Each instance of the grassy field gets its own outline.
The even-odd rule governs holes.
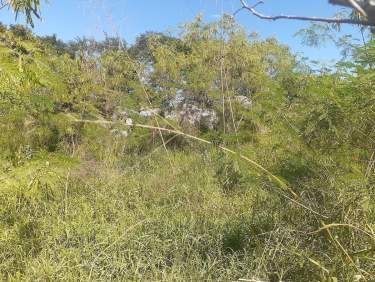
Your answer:
[[[77,148],[73,156],[69,157],[59,154],[39,154],[15,168],[11,169],[2,163],[0,209],[1,228],[0,253],[0,271],[5,279],[12,281],[88,281],[127,281],[132,280],[155,281],[234,281],[238,279],[258,279],[262,281],[318,281],[329,275],[349,278],[358,270],[345,259],[335,243],[335,238],[329,239],[326,234],[310,233],[320,228],[316,215],[282,196],[282,190],[253,169],[245,162],[231,158],[213,147],[194,146],[179,150],[169,149],[167,154],[162,147],[135,157],[130,153],[118,153],[124,144],[116,139],[100,146]],[[350,234],[362,236],[359,231]]]

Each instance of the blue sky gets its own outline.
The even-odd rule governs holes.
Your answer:
[[[63,40],[71,40],[75,38],[84,36],[88,37],[103,38],[104,32],[113,35],[119,34],[128,42],[132,43],[139,34],[146,31],[169,31],[174,32],[180,24],[192,20],[197,14],[202,13],[206,21],[216,20],[222,12],[231,13],[240,6],[240,0],[104,0],[49,0],[47,4],[43,5],[42,13],[43,21],[36,21],[34,32],[40,35],[48,35],[55,34]],[[309,25],[309,23],[290,21],[282,21],[270,22],[258,19],[244,10],[237,17],[240,24],[244,26],[249,33],[254,31],[265,37],[274,36],[281,42],[289,45],[294,52],[304,53],[309,58],[326,62],[339,57],[339,52],[333,45],[328,45],[317,48],[309,48],[301,44],[301,40],[294,35],[298,30]],[[329,5],[327,0],[267,0],[265,4],[258,9],[267,14],[290,14],[324,16],[333,16],[340,8]],[[0,21],[7,24],[15,23],[14,15],[10,11],[0,10]],[[343,32],[358,34],[354,28],[348,26],[343,28]],[[18,22],[23,22],[20,18]]]

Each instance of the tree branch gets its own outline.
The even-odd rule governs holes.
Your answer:
[[[255,9],[256,6],[262,3],[263,3],[263,1],[259,1],[253,6],[249,6],[246,2],[245,0],[240,0],[240,1],[242,5],[241,9],[237,10],[236,13],[237,13],[242,10],[247,10],[254,15],[259,18],[267,20],[273,20],[273,21],[282,19],[293,20],[308,21],[321,22],[337,24],[354,24],[358,25],[375,27],[375,22],[373,22],[366,20],[345,19],[334,18],[316,17],[303,16],[287,15],[281,15],[273,16],[265,15],[259,12]]]
[[[1,0],[0,3],[0,10],[8,6],[9,6],[9,2],[5,1],[7,2],[5,2]]]

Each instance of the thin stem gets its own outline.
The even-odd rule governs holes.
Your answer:
[[[0,3],[0,10],[10,5],[8,4],[10,3],[6,2],[4,3],[2,0]]]

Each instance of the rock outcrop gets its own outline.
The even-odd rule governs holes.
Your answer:
[[[251,108],[253,104],[252,100],[248,97],[247,96],[237,95],[239,96],[234,96],[234,100],[243,106],[243,108],[247,109],[247,110],[251,109]]]
[[[141,109],[141,111],[139,113],[140,116],[145,117],[151,117],[156,116],[161,114],[161,109],[159,108],[154,108],[152,109]]]
[[[127,109],[118,110],[113,117],[114,120],[121,120],[131,127],[134,123],[130,116],[135,115],[145,118],[150,118],[156,116],[161,115],[168,119],[173,120],[179,123],[183,126],[188,126],[203,130],[214,130],[217,126],[219,122],[219,118],[217,113],[213,107],[215,103],[213,101],[211,105],[202,106],[195,101],[185,96],[181,89],[181,91],[177,91],[175,97],[168,102],[167,107],[163,112],[160,108],[142,108],[138,111]],[[245,110],[250,110],[253,104],[252,100],[248,96],[238,95],[233,97],[233,101],[241,105]],[[121,132],[114,131],[113,134],[125,137],[129,134],[129,131]]]
[[[165,114],[166,118],[174,120],[182,124],[183,125],[187,125],[195,127],[201,129],[206,129],[213,130],[217,125],[219,120],[215,110],[211,109],[204,109],[192,104],[183,103],[183,104]]]

